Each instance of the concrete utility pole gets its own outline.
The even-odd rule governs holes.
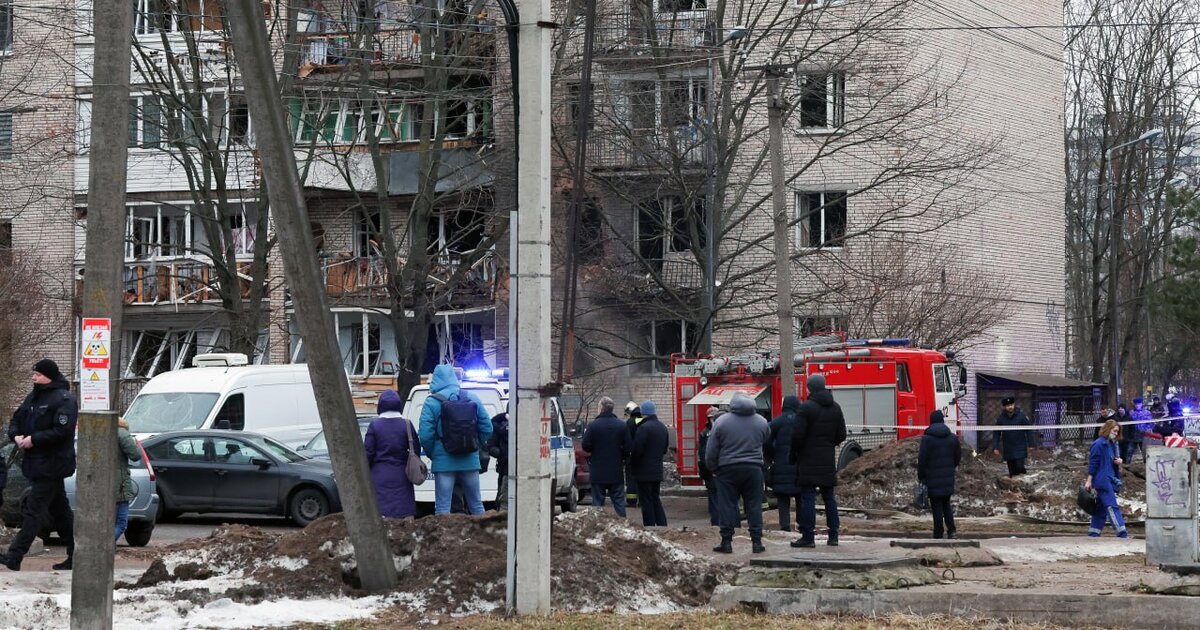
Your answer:
[[[93,7],[94,59],[94,106],[92,110],[84,284],[82,311],[84,317],[109,319],[111,325],[107,351],[110,369],[119,370],[123,295],[124,242],[131,54],[132,7],[127,0],[96,0]],[[113,535],[117,476],[114,466],[116,451],[116,412],[88,410],[79,415],[73,567],[71,594],[71,628],[76,630],[112,628],[113,600]],[[116,405],[118,378],[107,379],[108,409]]]
[[[227,20],[253,123],[273,221],[283,252],[283,261],[298,325],[308,356],[308,365],[322,425],[328,436],[331,458],[362,587],[369,591],[382,591],[396,586],[396,570],[372,485],[352,400],[338,350],[332,316],[327,306],[307,214],[284,109],[278,89],[262,4],[256,0],[233,0],[227,4],[229,15]]]
[[[521,6],[522,19],[518,33],[522,64],[519,80],[518,149],[518,198],[510,224],[511,261],[510,322],[510,365],[514,386],[510,400],[513,421],[510,432],[515,464],[510,480],[516,487],[510,496],[508,573],[506,603],[510,613],[547,615],[550,611],[550,530],[552,514],[550,487],[548,388],[551,376],[550,226],[551,222],[550,149],[551,78],[550,53],[554,26],[549,0],[532,0]]]
[[[794,326],[792,311],[792,283],[790,261],[789,215],[786,194],[782,149],[783,137],[783,118],[788,108],[782,96],[780,79],[785,70],[775,67],[766,68],[768,87],[768,112],[773,214],[774,242],[776,261],[776,273],[781,394],[785,396],[797,394],[795,375]]]

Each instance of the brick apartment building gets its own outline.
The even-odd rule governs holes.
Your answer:
[[[700,0],[599,3],[585,200],[575,241],[566,240],[576,122],[580,114],[580,7],[564,5],[555,84],[556,159],[555,270],[577,250],[580,292],[572,366],[577,386],[564,401],[585,408],[596,394],[656,400],[669,422],[669,354],[695,351],[703,344],[705,284],[717,280],[712,345],[716,354],[774,347],[774,286],[763,64],[788,65],[783,96],[797,103],[785,123],[783,153],[792,231],[795,320],[798,333],[839,327],[861,335],[895,334],[939,309],[912,307],[932,300],[954,310],[982,301],[989,324],[959,346],[972,374],[990,372],[1063,373],[1062,61],[1060,37],[1054,28],[994,32],[979,25],[1010,24],[1062,25],[1061,5],[1043,0],[987,9],[972,1],[864,3],[795,0],[775,5],[730,5],[721,17]],[[416,192],[421,106],[427,95],[419,52],[421,15],[405,3],[381,3],[343,13],[305,4],[294,38],[276,28],[280,50],[298,55],[300,72],[287,77],[314,238],[322,258],[348,374],[357,379],[391,380],[397,358],[377,237],[380,206],[389,206],[405,249],[413,235],[406,213]],[[71,299],[82,262],[86,192],[90,38],[47,26],[71,22],[70,8],[44,3],[63,19],[43,20],[0,0],[0,26],[13,34],[0,66],[0,92],[0,159],[4,154],[6,113],[11,120],[11,157],[0,160],[0,172],[37,173],[48,192],[17,211],[11,177],[0,180],[0,208],[10,215],[13,249],[38,250],[67,331],[75,329]],[[502,32],[483,14],[468,25],[478,35],[459,82],[446,85],[445,159],[454,173],[422,235],[437,263],[430,282],[446,281],[465,263],[470,267],[431,324],[430,363],[446,358],[494,367],[506,364],[505,247],[489,243],[483,225],[508,212],[502,152],[511,143]],[[131,121],[125,377],[132,382],[185,365],[195,353],[229,347],[231,323],[213,279],[209,229],[200,227],[193,210],[206,201],[165,139],[173,124],[163,95],[145,75],[134,89],[137,118]],[[227,290],[243,302],[251,293],[255,244],[270,234],[261,227],[253,133],[222,38],[200,0],[191,0],[172,18],[168,3],[139,0],[135,30],[144,71],[154,74],[155,50],[192,32],[212,75],[194,83],[207,132],[223,151],[222,238],[230,238],[239,287]],[[255,355],[259,362],[302,361],[276,247],[266,263],[264,303],[269,307]],[[380,141],[389,182],[381,196],[362,121],[377,119],[390,135]],[[709,212],[720,217],[714,276],[704,274]],[[346,103],[362,94],[348,76],[366,77],[377,104],[361,112]],[[74,342],[63,333],[44,352],[74,364]],[[953,325],[918,330],[931,337]],[[963,409],[973,421],[974,392]]]

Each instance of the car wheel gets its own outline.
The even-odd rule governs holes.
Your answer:
[[[837,470],[841,471],[852,462],[859,458],[863,454],[863,450],[861,446],[855,442],[850,442],[842,447],[838,460]]]
[[[567,490],[562,505],[563,512],[577,512],[579,493],[573,482]]]
[[[128,523],[124,536],[127,543],[132,547],[145,547],[150,541],[154,528],[154,523],[149,521],[136,520]]]
[[[299,490],[293,494],[289,503],[289,517],[300,526],[305,526],[315,520],[329,514],[329,501],[323,492],[315,488],[307,487]]]

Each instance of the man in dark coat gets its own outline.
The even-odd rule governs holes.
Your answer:
[[[509,421],[506,410],[492,417],[493,432],[486,445],[486,450],[489,455],[496,460],[496,467],[498,478],[496,505],[497,510],[507,509],[508,499],[508,485],[507,481],[509,461],[509,447],[508,443]]]
[[[54,570],[68,570],[72,568],[74,546],[73,533],[73,515],[65,494],[64,479],[74,474],[76,461],[74,443],[77,420],[77,404],[70,391],[70,386],[54,361],[44,358],[34,365],[32,374],[33,390],[13,415],[8,431],[9,439],[24,451],[21,471],[30,483],[30,492],[22,509],[23,517],[21,529],[9,546],[7,553],[0,554],[0,564],[19,572],[22,559],[43,527],[48,525],[58,533],[65,543],[68,555],[64,562],[53,565]]]
[[[934,526],[933,537],[940,540],[944,535],[951,539],[956,538],[956,530],[950,501],[955,491],[955,472],[961,460],[961,447],[957,436],[946,426],[942,412],[936,410],[931,413],[929,426],[925,431],[920,443],[917,467],[918,480],[927,487]]]
[[[405,403],[395,390],[386,390],[380,395],[377,405],[378,417],[371,421],[364,437],[364,445],[373,486],[376,494],[381,516],[392,518],[405,518],[414,517],[416,512],[415,490],[413,482],[409,479],[406,468],[408,457],[420,455],[420,443],[415,441],[416,428],[400,414]]]
[[[663,477],[663,460],[669,446],[669,432],[656,415],[656,406],[652,401],[646,400],[639,406],[643,418],[637,429],[632,448],[631,459],[633,474],[637,481],[637,495],[643,519],[643,526],[667,526],[667,518],[661,501],[660,490]]]
[[[626,517],[626,506],[625,485],[623,472],[626,461],[630,456],[633,445],[626,424],[614,414],[614,401],[607,396],[600,399],[601,412],[588,426],[583,437],[582,449],[590,454],[589,464],[592,499],[592,505],[602,507],[606,496],[611,497],[615,512],[622,518]]]
[[[1007,464],[1010,477],[1026,474],[1025,460],[1034,438],[1032,430],[1002,430],[993,432],[993,445],[994,453],[1002,458]],[[1007,397],[1002,400],[1003,410],[995,422],[996,426],[1032,426],[1031,422],[1020,409],[1016,408],[1014,398]]]
[[[719,553],[732,553],[732,538],[739,521],[738,502],[744,500],[753,554],[766,551],[762,541],[763,524],[761,503],[763,491],[763,451],[770,434],[767,421],[757,413],[754,401],[746,395],[736,394],[730,402],[730,411],[716,420],[705,453],[706,465],[714,472],[718,486],[721,522],[721,541],[713,550]]]
[[[790,509],[791,504],[795,502],[798,516],[800,491],[796,483],[796,466],[791,460],[791,445],[802,401],[796,396],[790,395],[784,398],[782,405],[782,413],[769,423],[770,437],[765,446],[765,454],[771,462],[770,473],[773,490],[778,500],[778,513],[780,529],[787,532],[792,531]]]
[[[835,495],[837,481],[836,448],[846,439],[846,428],[843,412],[826,386],[825,377],[820,373],[807,376],[808,400],[801,406],[792,439],[791,460],[797,465],[796,484],[800,491],[800,538],[792,542],[791,546],[799,548],[811,548],[815,546],[815,525],[816,519],[815,502],[817,493],[821,493],[829,531],[827,545],[837,546],[840,522]]]

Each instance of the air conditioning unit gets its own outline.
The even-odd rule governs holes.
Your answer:
[[[192,360],[192,367],[225,367],[244,366],[250,364],[247,355],[240,353],[209,353],[207,354],[198,354]]]

